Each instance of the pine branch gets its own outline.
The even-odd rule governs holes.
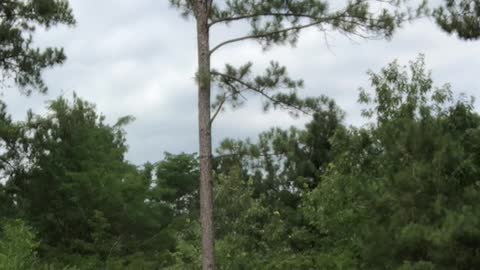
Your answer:
[[[279,16],[286,17],[309,18],[314,20],[318,20],[318,18],[314,16],[306,14],[299,14],[286,12],[284,13],[271,12],[269,13],[249,14],[244,15],[235,17],[228,17],[215,20],[213,20],[209,23],[209,27],[210,27],[216,24],[225,22],[226,23],[239,20],[245,19],[249,19],[258,17],[262,17]]]
[[[263,29],[263,32],[259,32],[228,40],[222,42],[211,49],[210,56],[219,49],[229,44],[252,39],[266,39],[267,43],[276,36],[292,32],[298,32],[303,29],[326,23],[330,25],[341,32],[358,36],[365,39],[374,38],[366,34],[362,34],[354,30],[359,27],[362,32],[379,32],[378,35],[389,37],[395,25],[400,24],[399,20],[404,21],[403,13],[392,15],[385,13],[378,17],[371,17],[370,14],[364,14],[362,9],[368,0],[359,0],[348,5],[343,9],[335,11],[329,14],[309,14],[307,10],[297,12],[288,10],[257,12],[253,11],[249,14],[244,14],[221,17],[214,19],[209,23],[209,27],[221,23],[228,23],[233,21],[246,20],[256,21],[258,19],[266,17],[273,17],[281,21],[285,20],[290,21],[290,25],[280,29]],[[391,0],[376,0],[377,2],[390,4],[395,6],[399,4]],[[387,23],[391,23],[391,26],[381,24],[385,18]],[[299,19],[308,19],[302,23]],[[397,23],[389,21],[397,20]],[[280,40],[284,41],[285,37]],[[360,11],[356,11],[357,7]],[[293,18],[292,22],[289,18]],[[274,43],[278,41],[273,40]]]
[[[300,106],[291,103],[287,103],[283,101],[276,99],[276,98],[265,93],[264,89],[257,87],[254,85],[248,82],[246,82],[240,79],[230,75],[218,72],[219,71],[212,71],[211,74],[214,75],[222,77],[228,81],[234,81],[248,89],[253,91],[261,95],[270,101],[274,103],[274,105],[279,105],[286,108],[290,108],[301,112],[307,115],[311,115],[311,113],[305,110]]]
[[[277,34],[279,34],[292,31],[298,31],[302,29],[317,25],[322,23],[325,21],[319,21],[315,22],[303,25],[286,28],[279,30],[265,33],[250,35],[245,36],[225,41],[219,44],[212,49],[210,51],[210,55],[211,55],[217,50],[226,45],[237,42],[252,39],[256,39],[266,37]]]
[[[209,23],[209,27],[219,23],[226,23],[246,19],[251,19],[261,17],[285,17],[306,18],[311,19],[315,21],[322,20],[323,19],[313,15],[300,12],[300,13],[285,11],[287,12],[267,12],[261,13],[245,14],[237,16],[220,18],[215,20],[213,20]],[[350,9],[364,4],[368,1],[366,0],[360,0],[355,3],[349,7]],[[337,11],[338,15],[345,15],[347,12],[347,8],[342,11]],[[376,0],[379,2],[385,2],[390,3],[390,0]]]
[[[340,18],[345,17],[348,11],[347,9],[337,13],[336,15],[322,18],[315,17],[310,15],[305,14],[301,15],[306,18],[309,18],[316,21],[307,24],[294,26],[274,31],[258,34],[249,35],[225,41],[219,44],[213,48],[210,52],[210,56],[217,50],[224,46],[229,44],[251,39],[255,39],[267,37],[273,35],[280,34],[292,31],[298,31],[310,27],[324,23],[328,21],[342,19]],[[253,15],[248,15],[236,17],[230,19],[244,19],[257,17]],[[276,16],[272,14],[282,14],[280,13],[263,13],[267,16]],[[296,16],[292,13],[283,13],[287,16]],[[209,25],[212,25],[217,22],[213,22]]]
[[[233,93],[232,92],[229,96],[225,93],[224,92],[223,98],[217,108],[211,120],[210,121],[210,125],[212,125],[214,120],[221,111],[222,108],[227,100],[232,97],[236,95],[237,95],[244,99],[245,100],[247,100],[247,98],[242,95],[241,90],[238,90],[237,87],[230,83],[230,82],[227,81],[223,83],[226,83],[230,88],[230,89]]]

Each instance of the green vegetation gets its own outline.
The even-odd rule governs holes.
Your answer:
[[[420,15],[432,15],[443,30],[470,41],[479,37],[480,4],[477,0],[447,1],[430,13],[424,3],[416,10],[404,8],[404,1],[348,1],[341,10],[332,10],[326,1],[306,0],[279,1],[231,0],[220,6],[210,0],[170,0],[171,4],[187,15],[195,15],[199,34],[199,72],[201,153],[165,153],[162,160],[137,166],[125,159],[128,148],[124,127],[134,120],[130,115],[109,125],[93,104],[74,95],[71,99],[61,97],[49,103],[44,114],[26,113],[25,121],[13,121],[6,104],[0,100],[0,270],[115,270],[208,269],[243,270],[329,269],[464,270],[477,269],[480,263],[480,115],[475,111],[473,98],[453,95],[449,85],[435,86],[422,55],[405,67],[395,61],[377,72],[369,70],[370,87],[360,89],[358,101],[369,123],[360,127],[346,126],[342,109],[329,97],[302,98],[296,94],[303,82],[289,77],[284,67],[273,61],[263,76],[253,76],[251,62],[237,68],[227,64],[222,71],[210,69],[210,55],[225,45],[249,39],[256,40],[265,48],[286,43],[295,44],[302,28],[327,26],[346,35],[389,38],[404,21]],[[76,23],[67,0],[6,0],[0,2],[0,87],[12,82],[26,94],[48,91],[41,75],[44,69],[63,63],[66,58],[61,48],[35,48],[33,39],[36,29]],[[260,134],[256,140],[225,139],[211,156],[211,124],[226,104],[236,107],[243,104],[243,92],[253,92],[266,98],[264,108],[285,108],[295,115],[305,112],[311,113],[305,128],[272,128]],[[210,26],[244,20],[250,22],[248,36],[226,41],[211,49],[208,45]],[[211,84],[219,91],[216,101],[210,104]],[[383,11],[371,6],[371,2],[389,4]]]
[[[286,130],[275,128],[261,134],[256,142],[225,139],[214,157],[217,253],[218,269],[472,269],[480,263],[478,256],[480,245],[480,186],[478,182],[480,167],[480,118],[469,99],[453,97],[449,85],[436,87],[424,65],[423,56],[405,67],[394,62],[377,73],[369,72],[371,87],[360,91],[359,102],[365,106],[364,115],[372,120],[361,128],[344,126],[342,113],[332,100],[323,97],[322,104],[304,129],[293,128]],[[3,106],[1,135],[6,149],[0,162],[6,183],[0,189],[2,228],[0,239],[0,269],[168,269],[200,269],[200,233],[198,197],[198,159],[196,155],[167,153],[162,161],[137,167],[124,160],[126,148],[123,126],[133,119],[123,117],[114,125],[107,125],[91,104],[75,97],[71,101],[61,98],[50,103],[46,116],[28,114],[26,122],[12,122]]]

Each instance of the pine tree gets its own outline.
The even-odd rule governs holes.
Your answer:
[[[66,58],[63,49],[48,47],[42,50],[33,46],[33,35],[38,27],[50,28],[59,24],[74,25],[75,21],[67,0],[2,0],[0,3],[0,82],[3,87],[7,86],[12,80],[24,93],[29,94],[34,90],[42,92],[46,92],[47,88],[41,76],[42,71],[47,68],[63,63]]]
[[[303,86],[303,81],[289,78],[285,67],[276,62],[272,62],[263,75],[252,76],[252,62],[238,67],[226,64],[224,71],[211,69],[211,56],[219,50],[229,45],[248,40],[258,41],[264,49],[277,45],[297,43],[300,32],[304,29],[315,27],[323,32],[336,31],[348,36],[358,36],[364,38],[390,38],[396,28],[412,14],[401,9],[405,1],[382,1],[352,0],[345,3],[343,7],[337,9],[330,8],[329,1],[313,0],[231,0],[224,1],[203,0],[170,0],[171,4],[187,17],[193,15],[196,21],[198,60],[197,82],[198,86],[199,145],[200,171],[200,205],[202,233],[203,270],[215,269],[212,185],[212,160],[211,127],[214,120],[226,103],[235,106],[243,104],[242,100],[244,92],[253,92],[264,98],[264,109],[280,107],[289,109],[295,114],[308,111],[318,104],[318,99],[300,99],[296,91]],[[224,41],[212,47],[210,45],[210,32],[217,25],[228,25],[235,22],[245,22],[250,24],[250,31],[244,36]],[[218,86],[220,92],[212,107],[211,100],[212,84]]]
[[[438,25],[445,31],[451,34],[456,33],[459,38],[466,40],[475,40],[480,38],[480,0],[445,0],[445,5],[435,9],[433,14]]]

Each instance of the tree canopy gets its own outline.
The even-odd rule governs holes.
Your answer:
[[[478,265],[480,209],[478,179],[480,159],[480,116],[475,110],[472,100],[464,96],[454,97],[449,85],[435,86],[422,55],[406,67],[394,61],[378,72],[369,71],[371,86],[360,90],[359,103],[364,106],[363,115],[371,121],[362,127],[345,126],[343,113],[334,101],[326,98],[304,128],[273,128],[260,134],[256,140],[224,140],[214,155],[216,242],[218,269],[403,269],[471,269]],[[199,157],[195,154],[167,154],[158,162],[135,166],[125,160],[126,144],[123,126],[133,119],[125,116],[110,126],[91,104],[75,96],[73,99],[60,98],[51,102],[45,115],[29,113],[26,121],[12,121],[3,105],[0,134],[3,148],[1,159],[0,210],[0,266],[9,269],[127,269],[200,269],[201,259],[198,191]]]

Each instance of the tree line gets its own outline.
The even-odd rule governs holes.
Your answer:
[[[171,4],[187,16],[192,15],[197,23],[198,45],[199,128],[200,150],[198,154],[165,154],[164,160],[135,167],[124,158],[127,148],[123,127],[134,119],[127,116],[110,126],[92,104],[76,96],[71,99],[62,97],[51,102],[45,115],[28,114],[25,121],[12,121],[3,102],[0,107],[1,172],[0,197],[1,204],[0,267],[7,269],[200,269],[283,269],[473,269],[478,265],[479,237],[478,181],[480,121],[471,100],[453,95],[448,85],[435,87],[421,55],[406,67],[394,62],[377,72],[368,72],[372,86],[359,92],[359,101],[365,108],[363,115],[372,120],[364,127],[345,126],[341,109],[328,97],[301,98],[297,93],[304,81],[290,78],[285,67],[274,61],[260,76],[252,74],[252,62],[237,67],[227,64],[223,70],[211,69],[211,54],[225,46],[247,40],[256,40],[264,48],[287,43],[295,44],[302,30],[310,27],[366,38],[390,38],[398,27],[421,16],[431,16],[442,29],[466,40],[479,39],[480,4],[477,0],[444,1],[444,5],[433,9],[423,2],[413,6],[404,1],[348,1],[339,10],[332,10],[326,1],[252,1],[171,0]],[[44,69],[63,63],[66,57],[61,48],[35,49],[32,37],[37,27],[51,27],[58,24],[75,25],[75,20],[67,0],[12,1],[0,2],[0,55],[2,80],[12,82],[24,93],[49,90],[40,76]],[[210,128],[226,105],[241,106],[244,92],[256,93],[264,99],[264,109],[277,108],[289,110],[293,115],[308,113],[312,120],[302,129],[272,129],[261,134],[256,142],[225,139],[213,155]],[[250,31],[244,36],[209,46],[209,33],[213,26],[239,21],[250,22]],[[388,8],[378,9],[375,2],[389,4]],[[215,90],[218,94],[211,104],[211,93]]]
[[[477,255],[480,247],[480,187],[478,183],[480,168],[480,116],[475,110],[471,99],[453,96],[449,85],[435,86],[421,56],[407,67],[394,62],[377,72],[369,72],[371,86],[360,91],[359,100],[370,123],[362,127],[345,126],[343,112],[327,97],[304,128],[273,128],[260,134],[256,141],[225,139],[217,149],[214,158],[214,187],[216,250],[219,269],[472,269],[480,263]],[[126,117],[111,125],[106,124],[93,105],[77,97],[68,100],[63,97],[51,102],[45,115],[28,114],[25,121],[13,122],[8,115],[6,106],[2,104],[0,136],[5,150],[0,157],[3,184],[0,188],[2,231],[0,239],[0,265],[5,269],[200,269],[201,257],[198,191],[199,159],[197,154],[166,154],[162,161],[135,166],[124,159],[127,148],[123,126],[132,119]]]

